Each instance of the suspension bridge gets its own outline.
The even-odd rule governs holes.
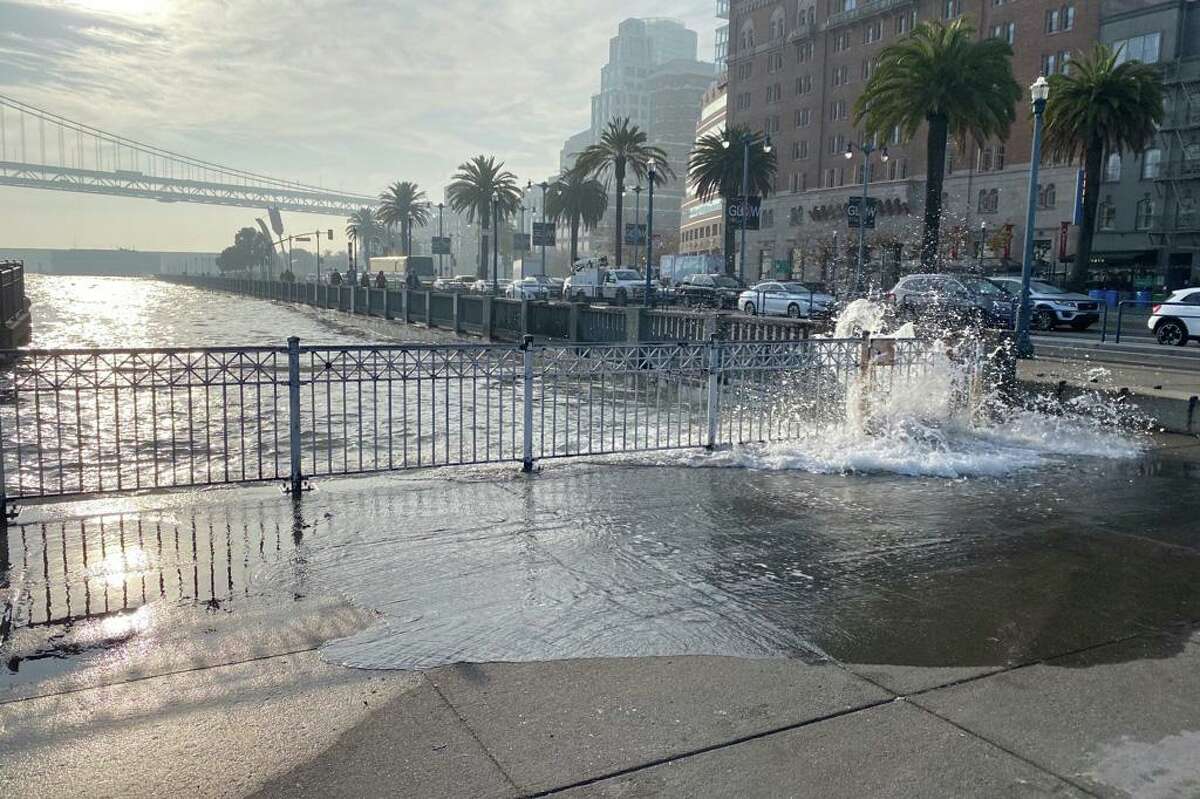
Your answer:
[[[57,115],[0,94],[0,186],[5,186],[142,198],[167,203],[182,202],[254,208],[276,208],[282,211],[336,215],[346,215],[376,201],[368,195],[338,192],[305,183],[279,179],[198,159],[120,136]]]

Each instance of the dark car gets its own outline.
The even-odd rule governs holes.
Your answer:
[[[977,276],[938,274],[914,274],[902,278],[889,294],[900,318],[911,321],[930,322],[946,324],[1013,328],[1016,305],[1014,297],[998,284]]]
[[[721,274],[697,274],[686,276],[676,290],[676,296],[685,306],[704,306],[720,308],[735,308],[738,296],[743,289],[742,285],[734,278]]]

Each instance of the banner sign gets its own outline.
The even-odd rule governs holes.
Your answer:
[[[532,244],[535,246],[555,246],[555,223],[551,222],[532,222]]]
[[[745,217],[745,230],[760,230],[761,196],[752,195],[748,197],[740,196],[733,198],[727,203],[726,214],[726,222],[740,230]]]
[[[847,208],[847,217],[848,227],[855,228],[862,226],[867,229],[874,229],[878,206],[878,200],[874,198],[866,198],[865,206],[863,202],[864,198],[860,196],[850,196]],[[866,211],[860,211],[864,206]]]
[[[627,245],[642,245],[646,242],[647,229],[645,224],[635,223],[624,223],[624,243]]]

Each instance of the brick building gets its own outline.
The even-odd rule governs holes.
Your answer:
[[[1102,0],[732,0],[730,11],[728,70],[728,116],[730,123],[768,132],[777,150],[778,170],[775,194],[765,200],[761,231],[750,235],[747,275],[793,273],[812,280],[833,280],[835,268],[853,258],[857,232],[847,235],[844,209],[849,196],[862,193],[863,155],[846,158],[847,145],[861,141],[850,117],[880,51],[924,20],[968,17],[980,36],[1002,37],[1012,45],[1014,76],[1024,90],[1038,75],[1063,71],[1072,54],[1088,49],[1099,37]],[[953,262],[983,261],[991,269],[1016,268],[1023,240],[1031,127],[1027,91],[1008,139],[948,149],[942,255]],[[896,252],[905,260],[916,258],[921,228],[926,154],[923,132],[907,143],[895,132],[886,137],[889,159],[871,156],[870,195],[882,202],[876,231],[869,233],[877,275],[885,282],[894,274]],[[1044,163],[1041,171],[1035,234],[1036,251],[1044,273],[1064,270],[1075,235],[1072,225],[1078,165]]]

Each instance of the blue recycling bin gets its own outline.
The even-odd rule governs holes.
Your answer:
[[[1135,299],[1137,304],[1144,307],[1151,305],[1151,292],[1148,290],[1140,290],[1136,292]]]
[[[1088,292],[1088,296],[1092,299],[1099,301],[1104,301],[1104,291],[1101,289],[1089,289]]]
[[[1104,292],[1104,299],[1109,308],[1116,308],[1119,301],[1119,292],[1114,289],[1106,289]]]

